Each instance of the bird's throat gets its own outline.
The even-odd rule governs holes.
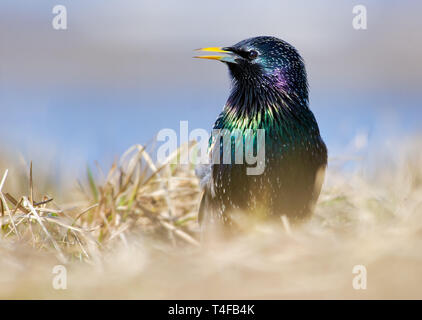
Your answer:
[[[261,83],[260,85],[235,85],[233,88],[222,113],[216,124],[219,128],[244,130],[249,129],[279,129],[284,126],[291,127],[292,125],[297,126],[304,126],[304,128],[315,121],[312,114],[308,107],[307,92],[306,95],[298,93],[292,90],[289,91],[267,85]]]

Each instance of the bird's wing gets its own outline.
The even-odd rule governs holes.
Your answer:
[[[207,211],[210,210],[210,205],[212,202],[211,196],[212,197],[211,191],[212,187],[212,173],[211,164],[198,164],[195,169],[195,173],[200,181],[200,187],[203,191],[201,200],[199,208],[198,218],[199,224],[200,222],[201,226],[204,220],[204,217]]]

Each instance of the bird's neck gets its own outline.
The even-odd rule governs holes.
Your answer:
[[[232,129],[257,129],[261,128],[278,130],[282,127],[288,128],[293,126],[306,128],[316,125],[313,115],[308,106],[308,94],[306,86],[298,91],[292,90],[287,87],[280,87],[273,84],[262,81],[257,85],[252,82],[246,83],[234,83],[232,90],[221,115],[217,121],[216,127]]]

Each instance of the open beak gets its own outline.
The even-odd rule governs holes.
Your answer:
[[[231,63],[236,63],[234,53],[231,51],[227,50],[227,48],[221,47],[208,47],[206,48],[196,49],[195,51],[209,52],[222,53],[224,54],[222,55],[212,55],[194,56],[194,58],[217,60],[224,62]]]

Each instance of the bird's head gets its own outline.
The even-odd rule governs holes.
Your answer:
[[[291,45],[284,41],[274,37],[264,36],[260,36],[244,40],[234,45],[226,47],[213,47],[198,49],[199,51],[218,53],[218,55],[211,55],[197,56],[197,58],[218,60],[227,64],[231,75],[236,85],[246,87],[269,87],[276,90],[288,93],[296,92],[294,93],[307,97],[307,77],[303,60],[295,48]]]

